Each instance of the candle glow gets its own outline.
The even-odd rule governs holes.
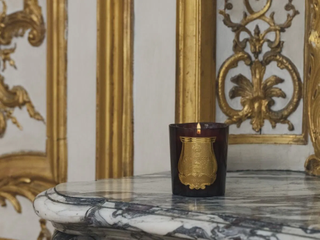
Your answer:
[[[199,122],[197,125],[197,134],[201,134],[201,126]]]

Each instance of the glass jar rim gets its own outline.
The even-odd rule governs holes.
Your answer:
[[[228,124],[216,122],[192,122],[188,123],[178,123],[170,124],[169,127],[171,128],[188,129],[192,129],[196,128],[198,123],[200,123],[201,127],[201,128],[206,129],[217,129],[228,128],[229,126]]]

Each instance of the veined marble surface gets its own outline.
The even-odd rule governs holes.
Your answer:
[[[267,239],[271,240],[320,239],[320,178],[308,176],[301,172],[271,171],[246,171],[227,173],[226,197],[198,198],[189,198],[171,195],[171,179],[169,173],[146,175],[130,178],[103,180],[92,182],[69,183],[61,184],[40,194],[34,202],[35,211],[40,217],[52,222],[56,229],[64,233],[85,236],[77,238],[54,238],[59,239],[123,239],[119,231],[134,239],[169,239],[173,237],[197,239],[231,239],[235,240],[250,239],[254,240]],[[110,238],[110,234],[118,237]]]

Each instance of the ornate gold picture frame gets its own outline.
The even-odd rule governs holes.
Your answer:
[[[47,89],[46,93],[47,103],[47,108],[46,123],[47,129],[46,152],[24,152],[2,156],[0,158],[0,205],[5,206],[7,201],[11,202],[17,212],[21,212],[21,207],[16,195],[27,197],[31,202],[37,194],[44,190],[54,186],[60,182],[65,182],[67,177],[67,155],[66,122],[66,83],[67,41],[66,37],[67,21],[67,8],[66,0],[61,0],[47,1],[47,29],[37,28],[33,20],[39,19],[39,15],[33,16],[34,12],[29,9],[41,9],[38,4],[37,0],[24,0],[24,10],[12,14],[16,19],[14,28],[8,28],[8,31],[15,29],[25,29],[16,33],[24,33],[25,30],[31,29],[29,33],[29,42],[32,43],[33,39],[38,36],[43,37],[46,32],[47,50]],[[4,33],[2,29],[1,36],[9,34],[16,37],[15,33]],[[42,24],[40,20],[39,24]]]

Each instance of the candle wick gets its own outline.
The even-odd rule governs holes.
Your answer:
[[[201,134],[201,126],[199,122],[197,125],[197,134]]]

